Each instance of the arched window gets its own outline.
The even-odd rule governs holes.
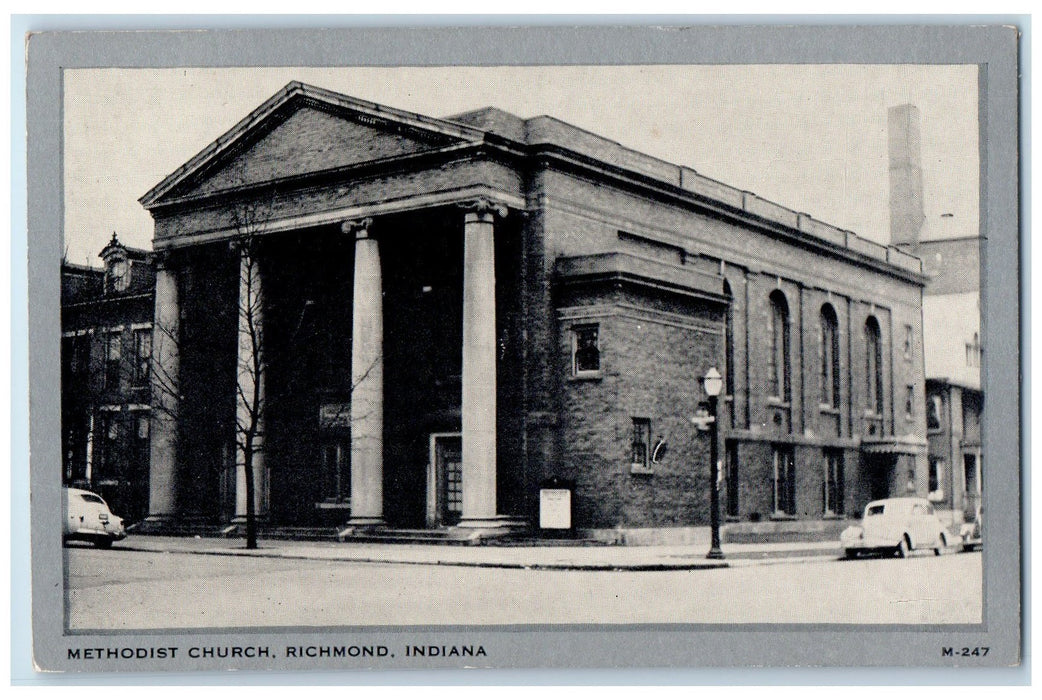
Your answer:
[[[865,326],[866,372],[865,376],[866,384],[866,408],[877,414],[883,414],[883,386],[881,336],[879,322],[873,317],[868,317]]]
[[[831,305],[826,304],[821,308],[820,365],[821,393],[821,404],[834,408],[838,408],[840,404],[839,336],[837,314]]]
[[[770,391],[772,395],[786,401],[791,400],[791,383],[789,342],[790,334],[788,305],[784,295],[781,291],[777,290],[770,295],[771,312],[769,318],[769,331],[771,338],[771,354],[769,360],[769,371]]]

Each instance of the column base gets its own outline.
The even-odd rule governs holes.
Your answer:
[[[267,525],[269,516],[266,514],[255,514],[254,517],[255,523],[259,525]],[[245,524],[247,521],[247,516],[243,514],[241,515],[235,515],[229,522],[232,524]]]
[[[147,515],[143,522],[150,524],[168,524],[180,519],[179,515],[175,513],[157,513]]]
[[[462,518],[452,529],[459,529],[509,531],[524,529],[528,527],[527,521],[521,517],[505,515],[494,515],[496,516],[484,517]]]
[[[350,538],[362,537],[363,538],[371,534],[376,534],[382,532],[387,526],[385,521],[381,518],[373,518],[362,517],[349,520],[347,524],[339,528],[336,537],[338,541],[342,542]]]
[[[364,527],[368,528],[377,527],[382,527],[386,526],[386,521],[380,516],[359,516],[348,519],[347,528]]]

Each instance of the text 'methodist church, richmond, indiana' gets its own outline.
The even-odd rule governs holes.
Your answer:
[[[410,113],[292,82],[140,199],[153,218],[156,274],[148,522],[231,524],[247,512],[238,421],[255,408],[255,510],[268,527],[444,529],[483,534],[539,524],[540,486],[553,476],[573,484],[573,524],[584,531],[623,532],[706,525],[709,521],[710,433],[691,422],[706,399],[701,378],[714,366],[724,377],[719,424],[722,514],[735,526],[780,527],[852,517],[872,498],[928,493],[922,324],[923,273],[919,259],[546,116],[523,119],[491,107],[441,119]]]

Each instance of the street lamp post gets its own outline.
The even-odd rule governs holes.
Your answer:
[[[710,429],[710,475],[711,479],[710,490],[711,546],[707,555],[708,559],[724,559],[720,544],[720,522],[718,458],[718,398],[723,386],[722,377],[715,366],[709,369],[703,379],[703,385],[708,398],[708,405]]]

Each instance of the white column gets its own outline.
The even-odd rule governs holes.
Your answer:
[[[238,344],[237,351],[236,462],[236,520],[244,519],[247,514],[246,473],[247,449],[250,454],[254,488],[254,514],[258,517],[266,516],[268,499],[267,494],[268,483],[265,455],[265,367],[264,322],[261,278],[255,243],[251,241],[240,241],[233,246],[239,254]]]
[[[383,525],[383,318],[381,261],[378,241],[370,236],[371,219],[342,223],[342,231],[355,236],[354,275],[352,317],[351,395],[350,400],[351,438],[351,526]]]
[[[497,359],[496,336],[496,299],[494,237],[494,218],[496,214],[505,215],[505,208],[480,199],[471,205],[465,215],[464,238],[462,375],[462,506],[461,527],[488,527],[502,524],[497,515],[497,482],[496,447],[497,432],[496,369]]]
[[[150,434],[149,520],[160,521],[173,518],[177,513],[178,481],[178,433],[180,394],[179,358],[180,350],[180,308],[177,272],[171,268],[169,259],[163,254],[156,256],[156,279],[152,368],[150,380],[152,403]],[[94,420],[91,416],[91,434],[88,440],[88,473],[91,467]]]

